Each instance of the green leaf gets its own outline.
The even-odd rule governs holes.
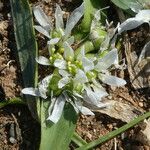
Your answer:
[[[111,0],[114,4],[122,9],[127,10],[125,9],[130,9],[130,3],[132,2],[136,2],[138,0]]]
[[[84,13],[84,17],[82,21],[81,26],[82,32],[89,32],[90,30],[91,23],[94,15],[96,11],[97,10],[105,7],[106,6],[106,2],[105,1],[97,0],[84,0],[84,10],[85,8]]]
[[[16,42],[17,46],[16,53],[18,56],[21,70],[23,81],[24,87],[32,87],[36,86],[37,82],[37,63],[35,62],[35,58],[37,55],[37,45],[35,39],[35,35],[33,27],[32,13],[30,9],[29,4],[27,0],[10,0],[12,14],[14,27],[15,37]],[[36,103],[35,98],[28,96],[26,96],[27,102],[31,111],[33,115],[37,117],[36,112]]]
[[[77,120],[77,116],[76,112],[75,112],[73,107],[69,104],[66,105],[63,112],[62,116],[58,122],[59,123],[54,124],[51,122],[45,122],[46,118],[45,115],[47,112],[48,107],[49,103],[48,102],[44,102],[42,106],[41,115],[41,139],[40,150],[68,150],[68,147],[71,141],[71,139],[73,135],[76,125]]]
[[[75,132],[73,135],[72,140],[73,142],[79,146],[82,146],[88,143],[84,140]]]
[[[0,102],[0,109],[6,106],[15,104],[19,105],[17,104],[26,105],[26,104],[23,100],[18,97],[14,98],[13,98],[7,101],[4,101]]]
[[[58,74],[54,74],[52,77],[51,82],[50,80],[49,87],[48,86],[49,90],[53,90],[54,93],[52,93],[56,96],[60,94],[62,90],[58,88],[58,83],[61,78],[62,77]]]
[[[96,140],[93,141],[78,148],[75,150],[88,150],[95,147],[96,146],[105,142],[124,132],[130,128],[134,126],[145,119],[149,117],[150,117],[150,112],[148,112],[136,118],[127,124],[107,134],[101,137]]]

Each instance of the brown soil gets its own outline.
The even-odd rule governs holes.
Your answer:
[[[33,119],[27,107],[25,106],[10,106],[0,109],[0,150],[28,150],[35,150],[37,149],[40,137],[40,127],[38,123]],[[0,101],[8,100],[12,98],[20,96],[21,86],[21,77],[18,64],[15,55],[15,50],[16,46],[14,40],[14,36],[9,2],[3,0],[0,4]],[[81,115],[78,121],[76,130],[79,135],[85,140],[89,142],[98,138],[99,137],[104,135],[111,131],[120,127],[126,123],[121,121],[100,113],[96,113],[94,117],[85,116]],[[149,105],[145,98],[149,98],[145,91],[135,91],[131,85],[129,81],[129,74],[127,69],[122,73],[118,72],[119,76],[125,77],[129,83],[126,87],[114,89],[107,89],[111,94],[112,98],[123,102],[132,105],[145,111],[149,109]],[[149,150],[150,148],[145,145],[134,139],[134,135],[139,131],[139,127],[137,126],[132,129],[109,141],[104,144],[97,146],[94,150],[109,150],[113,149],[124,150]],[[74,7],[78,5],[75,1],[71,2],[71,1],[52,0],[48,0],[36,1],[33,0],[31,5],[39,5],[43,8],[47,15],[53,16],[53,13],[55,9],[55,4],[58,3],[63,9],[66,13],[66,17]],[[39,50],[44,49],[47,44],[42,41],[44,41],[42,36],[38,34],[37,38],[39,42]],[[75,144],[71,144],[71,149],[73,149],[77,146]],[[132,41],[135,37],[135,34],[130,38]],[[136,38],[137,39],[136,44],[140,40]],[[132,32],[136,33],[135,31]],[[143,33],[142,36],[143,39]]]

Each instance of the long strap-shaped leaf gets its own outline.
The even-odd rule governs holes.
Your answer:
[[[37,80],[37,65],[35,61],[35,58],[37,54],[37,48],[36,44],[34,31],[33,27],[32,14],[29,5],[28,0],[10,0],[12,14],[14,27],[15,37],[17,46],[16,53],[18,55],[21,71],[23,79],[23,83],[25,87],[32,87],[36,86]],[[27,96],[27,102],[31,111],[34,116],[36,116],[36,109],[34,109],[36,105],[36,102],[34,97],[31,97]]]
[[[19,58],[22,73],[24,84],[24,86],[28,87],[30,86],[34,86],[36,82],[37,76],[36,70],[37,70],[35,59],[37,51],[34,33],[33,31],[32,16],[29,6],[28,1],[26,0],[10,0],[11,4],[12,14],[14,23],[14,27],[15,35],[17,46],[17,51]],[[46,120],[45,114],[47,114],[48,105],[46,103],[42,103],[42,106],[38,105],[38,112],[41,108],[41,117],[39,113],[39,118],[41,118],[40,123],[41,121],[41,139],[40,150],[67,150],[76,126],[77,117],[76,113],[72,107],[70,106],[65,107],[63,114],[60,120],[57,124],[45,124],[45,120]],[[29,100],[33,102],[33,99],[27,99],[29,103]],[[33,108],[35,106],[31,105],[29,105]]]
[[[70,104],[67,104],[64,109],[62,116],[58,122],[58,123],[55,124],[51,123],[47,123],[46,125],[45,119],[46,121],[45,114],[47,110],[48,103],[44,102],[42,103],[41,118],[41,139],[40,150],[68,150],[68,147],[71,141],[71,139],[73,135],[76,125],[77,119],[77,115],[73,108]]]

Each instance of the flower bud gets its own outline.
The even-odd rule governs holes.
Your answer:
[[[78,68],[82,68],[82,61],[77,60],[76,59],[75,64]]]
[[[72,61],[73,59],[72,55],[71,57],[70,55],[67,59],[67,61]]]
[[[74,88],[75,91],[77,91],[77,93],[81,93],[83,88],[83,85],[80,83],[78,83]]]
[[[52,64],[54,61],[53,57],[51,55],[49,59]]]
[[[108,52],[108,50],[105,50],[99,54],[99,58],[103,58]]]
[[[58,52],[62,54],[64,53],[64,48],[60,47],[62,48],[59,48]]]
[[[90,71],[86,73],[86,77],[87,76],[89,80],[95,79],[97,75],[96,74],[94,71]]]
[[[104,40],[106,35],[107,35],[107,32],[104,30],[100,28],[98,28],[96,29],[92,31],[91,30],[90,39],[92,40],[95,47],[95,48],[99,48],[101,44]]]

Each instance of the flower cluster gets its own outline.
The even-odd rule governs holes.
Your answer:
[[[110,70],[112,66],[118,65],[118,56],[117,49],[113,48],[109,50],[105,49],[101,53],[93,55],[95,57],[89,57],[86,55],[84,45],[78,54],[76,54],[74,49],[70,46],[74,43],[74,39],[71,35],[71,31],[77,23],[83,14],[83,4],[72,12],[66,24],[66,28],[64,29],[63,17],[63,13],[58,4],[56,7],[55,17],[56,23],[55,21],[56,26],[53,28],[47,17],[41,9],[40,7],[34,8],[34,15],[41,26],[35,26],[35,28],[49,38],[48,44],[49,46],[49,59],[43,56],[39,56],[36,60],[39,64],[49,66],[54,68],[53,73],[47,76],[39,83],[37,88],[33,88],[31,87],[22,89],[22,93],[41,97],[44,99],[48,99],[50,96],[51,102],[49,109],[49,116],[47,119],[55,123],[58,121],[61,116],[65,103],[68,102],[72,105],[77,113],[80,112],[85,115],[95,115],[90,109],[95,107],[96,108],[100,108],[105,107],[108,105],[102,102],[102,97],[109,95],[100,83],[102,83],[113,86],[122,86],[127,83],[122,79],[111,75]],[[106,37],[110,37],[110,35]],[[106,42],[110,41],[110,39]]]

